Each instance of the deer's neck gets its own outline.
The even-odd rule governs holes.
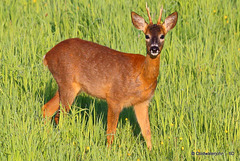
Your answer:
[[[145,80],[150,83],[151,82],[152,82],[156,81],[159,74],[160,58],[160,54],[154,59],[153,59],[147,54],[143,67],[143,73],[142,73]]]

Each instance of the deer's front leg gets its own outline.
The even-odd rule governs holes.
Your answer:
[[[149,119],[148,112],[148,108],[149,102],[147,102],[149,101],[145,102],[135,105],[134,108],[137,120],[140,126],[141,130],[143,136],[146,141],[148,149],[150,150],[152,149],[151,138],[151,133]]]
[[[107,122],[107,137],[108,147],[112,144],[116,130],[119,117],[119,115],[121,111],[121,107],[115,103],[110,102],[112,101],[107,101],[108,105]]]

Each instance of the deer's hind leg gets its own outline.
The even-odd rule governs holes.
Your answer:
[[[68,83],[66,84],[59,84],[59,94],[60,102],[62,106],[63,110],[62,112],[65,113],[70,111],[70,108],[75,98],[80,91],[81,90],[81,86],[77,83]],[[58,124],[59,120],[60,112],[59,110],[58,113],[56,114],[54,120],[55,118],[55,123]],[[59,107],[57,108],[59,109]]]
[[[57,91],[53,98],[49,101],[43,106],[42,107],[42,113],[44,118],[51,119],[53,115],[54,115],[57,110],[59,110],[59,101],[60,103],[59,95],[59,91]]]

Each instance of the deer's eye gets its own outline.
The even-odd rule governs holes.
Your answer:
[[[166,36],[162,35],[161,34],[160,39],[164,39],[164,37]]]
[[[150,36],[149,35],[145,35],[146,40],[147,39],[150,39]]]

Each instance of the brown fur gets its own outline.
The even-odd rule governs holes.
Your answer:
[[[52,117],[55,112],[59,110],[60,101],[67,113],[69,111],[74,99],[80,91],[96,97],[106,100],[108,104],[107,127],[107,139],[109,144],[111,144],[113,140],[113,134],[115,133],[120,112],[121,112],[124,107],[133,106],[143,135],[146,140],[148,148],[151,149],[151,138],[150,125],[148,115],[148,105],[154,93],[157,83],[157,78],[159,74],[160,54],[164,42],[159,42],[159,46],[160,50],[158,55],[153,58],[150,53],[150,46],[151,42],[146,42],[148,53],[146,57],[142,55],[123,53],[95,43],[79,39],[79,37],[62,41],[50,50],[44,57],[44,65],[48,66],[59,87],[54,97],[42,107],[43,116],[48,118]],[[132,12],[132,16],[134,25],[146,34],[157,37],[161,34],[166,34],[165,25],[157,25],[153,26],[153,24],[141,27],[138,26],[138,20],[142,17],[133,18],[136,14]],[[59,111],[55,118],[55,122],[58,123],[59,115]]]

